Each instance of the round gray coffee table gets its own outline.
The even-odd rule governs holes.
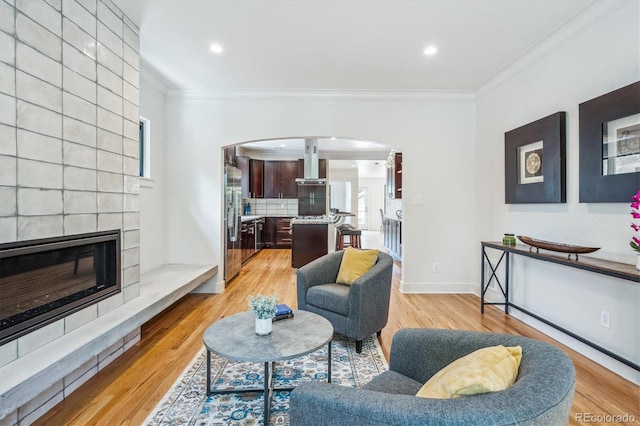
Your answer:
[[[249,311],[240,313],[221,319],[210,326],[204,333],[204,343],[207,350],[207,395],[218,393],[238,393],[264,391],[264,424],[268,424],[271,398],[274,390],[292,390],[293,387],[273,387],[274,362],[287,360],[313,352],[328,344],[328,359],[327,364],[328,382],[331,382],[331,340],[333,336],[333,327],[328,320],[316,314],[307,311],[295,310],[294,317],[273,322],[273,330],[269,335],[263,336],[255,334],[255,315]],[[235,361],[264,362],[264,388],[238,388],[215,390],[211,389],[211,353]]]

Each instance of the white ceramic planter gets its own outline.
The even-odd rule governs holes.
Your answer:
[[[255,328],[256,334],[261,335],[267,335],[271,333],[272,331],[272,319],[270,318],[266,319],[262,319],[256,318],[255,321]]]

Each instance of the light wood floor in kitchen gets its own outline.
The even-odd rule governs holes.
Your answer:
[[[38,425],[140,425],[201,348],[204,330],[214,321],[234,313],[247,310],[247,294],[278,294],[280,302],[296,307],[295,271],[290,266],[290,250],[263,250],[243,266],[242,271],[230,284],[224,294],[205,295],[199,294],[188,295],[143,326],[141,341],[72,394],[38,421]],[[576,413],[589,413],[600,415],[634,415],[636,424],[640,423],[640,392],[638,387],[613,373],[491,306],[481,316],[479,306],[479,298],[473,295],[427,295],[403,294],[398,291],[400,269],[397,263],[394,268],[393,286],[389,322],[382,332],[381,339],[382,348],[387,356],[393,334],[400,328],[419,327],[446,328],[511,333],[547,341],[558,346],[571,357],[577,369],[577,388],[569,424],[577,425]]]

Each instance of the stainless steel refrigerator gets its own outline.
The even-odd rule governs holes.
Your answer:
[[[226,256],[225,263],[225,271],[224,278],[226,284],[240,272],[241,264],[241,235],[240,231],[241,221],[241,170],[225,164],[224,182],[225,218],[224,229],[226,230],[225,247],[225,252]]]

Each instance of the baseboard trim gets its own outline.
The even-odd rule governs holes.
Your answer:
[[[477,289],[477,284],[473,283],[457,282],[439,282],[417,283],[407,283],[401,280],[399,287],[399,292],[406,294],[456,294],[460,293],[467,294],[478,294]]]

